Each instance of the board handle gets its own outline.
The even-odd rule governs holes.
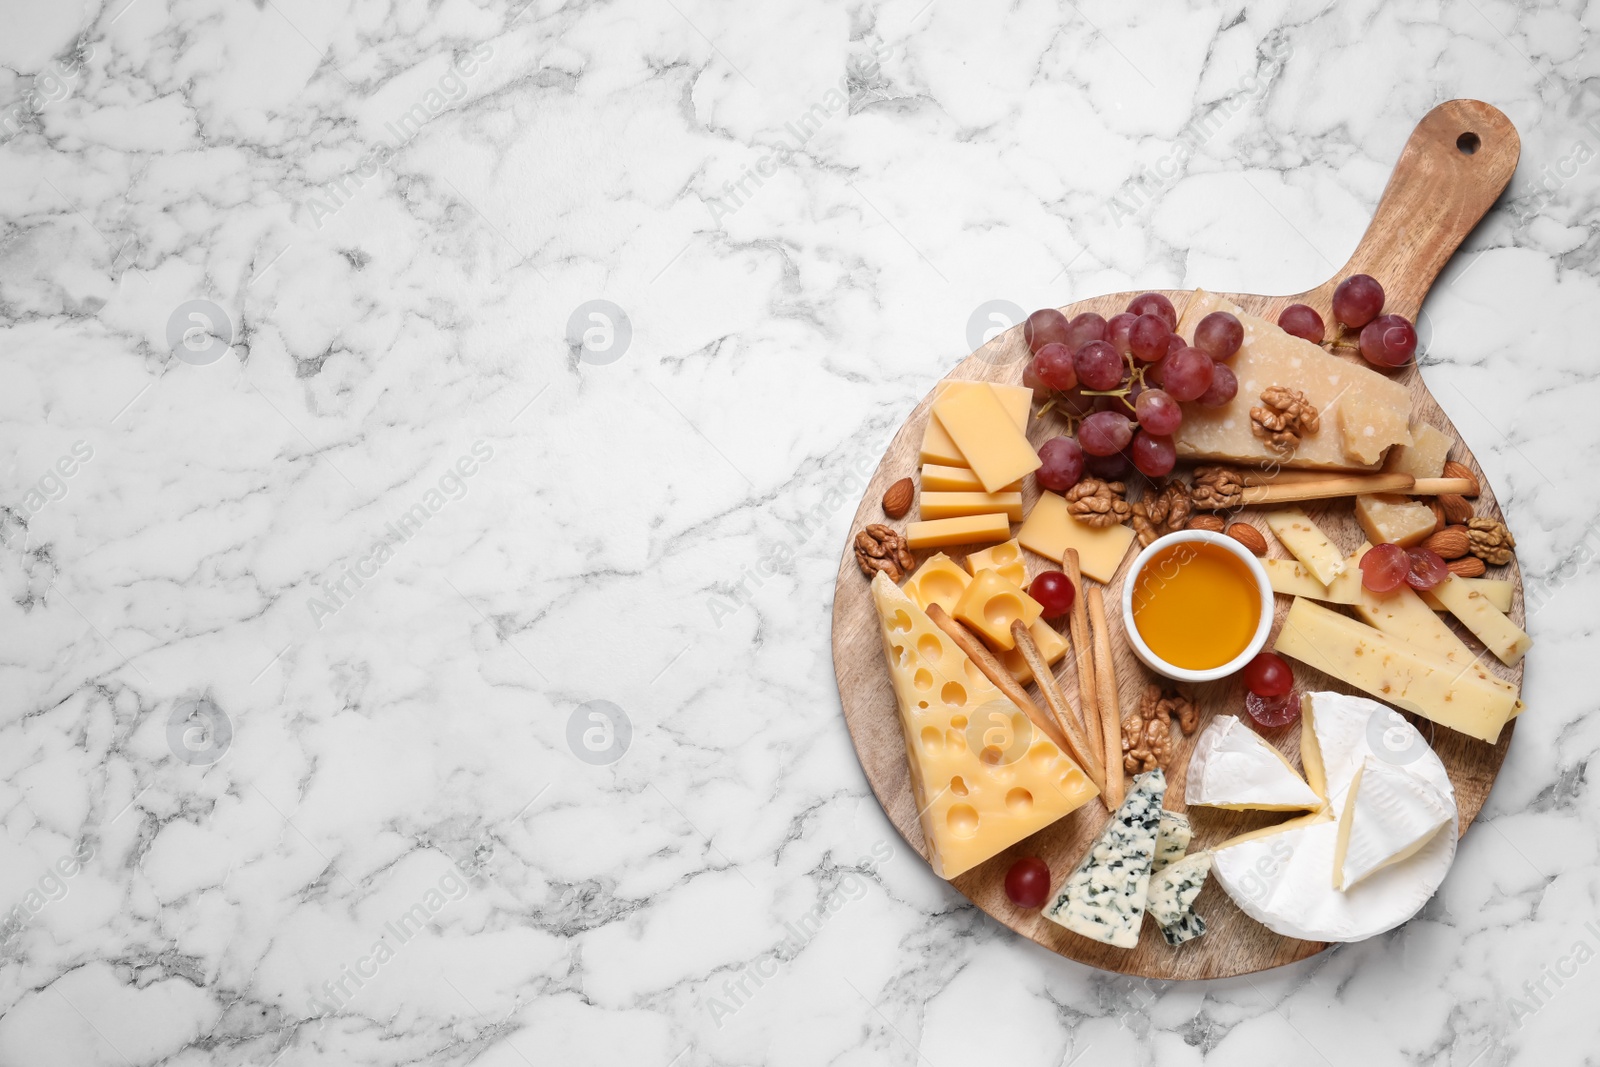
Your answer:
[[[1415,320],[1426,295],[1445,264],[1510,183],[1520,155],[1520,139],[1511,121],[1499,109],[1478,100],[1456,99],[1436,106],[1417,125],[1400,155],[1369,226],[1347,264],[1335,277],[1298,299],[1322,310],[1330,309],[1333,289],[1345,278],[1358,273],[1373,275],[1385,287],[1385,311]]]

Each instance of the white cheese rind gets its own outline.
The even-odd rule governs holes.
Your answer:
[[[1121,948],[1136,947],[1144,912],[1166,784],[1164,773],[1159,769],[1135,777],[1130,791],[1104,831],[1087,852],[1043,914],[1052,921],[1087,938]]]
[[[1424,778],[1410,771],[1407,766],[1368,756],[1357,775],[1341,816],[1335,867],[1335,887],[1347,891],[1386,866],[1402,862],[1425,845],[1428,839],[1444,827],[1455,825],[1456,807]]]
[[[1278,751],[1235,716],[1218,716],[1210,722],[1197,740],[1187,773],[1185,803],[1191,806],[1207,806],[1233,809],[1310,810],[1322,806],[1322,801]]]

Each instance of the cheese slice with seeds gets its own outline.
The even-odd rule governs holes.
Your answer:
[[[1078,765],[1032,725],[1026,714],[994,687],[969,658],[894,582],[881,572],[873,580],[872,591],[906,745],[911,782],[931,865],[941,877],[952,879],[1087,803],[1099,792]]]
[[[1405,386],[1353,360],[1332,356],[1313,343],[1286,333],[1274,323],[1245,312],[1215,294],[1196,289],[1184,312],[1177,331],[1191,341],[1200,318],[1215,311],[1231,311],[1244,327],[1244,342],[1229,363],[1239,381],[1236,399],[1217,409],[1193,403],[1183,404],[1184,419],[1174,436],[1178,457],[1254,464],[1267,463],[1288,467],[1374,470],[1391,446],[1413,444],[1409,426],[1412,402]],[[1275,385],[1301,390],[1320,413],[1320,430],[1305,437],[1291,453],[1280,453],[1254,434],[1248,410],[1260,403],[1261,392]]]

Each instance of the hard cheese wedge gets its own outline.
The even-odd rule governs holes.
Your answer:
[[[1173,437],[1179,457],[1332,469],[1375,469],[1391,445],[1410,445],[1410,397],[1405,386],[1355,362],[1326,354],[1319,346],[1286,333],[1273,323],[1249,314],[1222,298],[1198,289],[1189,301],[1177,331],[1190,340],[1199,320],[1214,310],[1235,313],[1244,327],[1244,344],[1230,363],[1239,382],[1235,400],[1215,410],[1193,403],[1183,405],[1185,418]],[[1301,390],[1320,413],[1320,430],[1304,438],[1292,453],[1280,454],[1253,432],[1249,411],[1266,388],[1276,385]]]
[[[1492,744],[1516,706],[1516,696],[1480,668],[1466,670],[1361,623],[1302,598],[1296,598],[1285,618],[1274,649],[1396,706]]]
[[[1087,851],[1054,899],[1042,911],[1046,918],[1087,938],[1125,949],[1136,947],[1144,913],[1166,782],[1160,769],[1136,776],[1130,791],[1104,831]]]
[[[1067,548],[1076,548],[1079,553],[1081,569],[1085,575],[1103,583],[1110,583],[1134,539],[1134,531],[1128,526],[1091,527],[1071,518],[1065,498],[1052,492],[1043,492],[1019,530],[1016,538],[1026,549],[1059,562],[1064,561]]]
[[[935,414],[930,412],[919,457],[922,463],[966,468],[970,465]],[[1026,386],[989,384],[1017,427],[1025,431],[1032,401],[1032,390]],[[939,383],[935,390],[935,401],[948,393],[959,392],[988,384],[980,382],[948,380]],[[984,488],[974,477],[973,491]],[[927,485],[925,479],[923,489],[935,489],[940,487]],[[958,491],[958,487],[950,486],[951,490]]]
[[[1236,810],[1314,810],[1324,803],[1277,750],[1235,716],[1218,716],[1211,721],[1196,741],[1187,774],[1185,803],[1191,806],[1205,806]]]
[[[1391,450],[1385,461],[1383,469],[1387,472],[1410,474],[1415,479],[1440,478],[1453,440],[1442,431],[1428,423],[1412,426],[1412,444],[1398,446]]]
[[[1316,579],[1326,587],[1346,571],[1344,555],[1302,509],[1290,508],[1269,512],[1265,517],[1269,527],[1278,539]]]
[[[1352,781],[1339,824],[1333,868],[1335,889],[1346,890],[1385,867],[1402,862],[1421,849],[1444,826],[1455,826],[1456,808],[1429,781],[1409,770],[1406,765],[1368,755]]]
[[[905,582],[904,591],[924,611],[934,603],[953,616],[962,595],[972,581],[968,573],[943,553],[936,553],[924,562]],[[1045,620],[1039,618],[1030,625],[1029,630],[1045,663],[1052,665],[1064,657],[1070,646],[1066,639]],[[1014,579],[1022,572],[1021,552],[1017,542],[1012,541],[989,550],[969,555],[966,562],[970,568],[977,561],[1017,558],[1012,562],[993,569]],[[1006,669],[1020,684],[1028,685],[1034,676],[1022,653],[1014,649],[996,650]]]
[[[961,650],[886,574],[876,575],[872,589],[906,745],[911,782],[933,868],[942,878],[954,878],[1083,805],[1098,792],[1080,767],[1033,727],[1025,714],[989,683]],[[993,744],[997,733],[1007,739],[1004,745]]]
[[[1372,543],[1392,543],[1407,547],[1417,544],[1433,533],[1436,523],[1436,516],[1430,507],[1422,502],[1401,496],[1369,494],[1362,494],[1355,497],[1355,516]]]
[[[1007,485],[1038,468],[1041,464],[1039,457],[994,390],[986,383],[977,383],[973,387],[959,390],[948,389],[934,401],[933,412],[953,440],[987,493],[1000,492]]]
[[[1212,858],[1210,852],[1200,852],[1177,861],[1152,874],[1147,897],[1147,910],[1157,925],[1166,926],[1179,922],[1184,913],[1192,910],[1192,905],[1202,888],[1211,868]]]

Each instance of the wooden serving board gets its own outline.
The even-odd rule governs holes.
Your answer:
[[[1415,320],[1423,300],[1444,264],[1508,185],[1516,166],[1521,144],[1513,125],[1500,111],[1479,101],[1455,100],[1435,107],[1417,127],[1401,155],[1370,225],[1349,262],[1335,277],[1307,292],[1291,296],[1223,294],[1248,311],[1274,321],[1283,307],[1298,302],[1315,307],[1334,331],[1330,299],[1339,280],[1359,272],[1376,276],[1386,289],[1385,310]],[[1107,970],[1161,979],[1215,978],[1255,972],[1310,957],[1328,945],[1281,937],[1242,913],[1211,878],[1195,904],[1210,932],[1186,946],[1171,948],[1148,921],[1136,950],[1120,950],[1081,937],[1009,901],[1003,890],[1004,873],[1020,856],[1037,855],[1049,862],[1056,889],[1109,819],[1098,799],[953,881],[953,885],[996,920],[1065,957]],[[867,582],[847,542],[839,566],[833,614],[833,654],[842,706],[859,759],[882,806],[909,845],[927,855],[911,791],[904,742]],[[1507,725],[1494,746],[1407,715],[1438,752],[1455,786],[1463,833],[1481,808],[1508,750],[1515,723]],[[873,522],[888,522],[881,509],[881,496],[890,483],[918,473],[920,444],[933,397],[930,391],[903,424],[883,458],[855,514],[850,534]],[[1029,355],[1019,325],[990,341],[951,371],[950,378],[1018,384]],[[1471,467],[1483,486],[1476,513],[1501,518],[1501,511],[1480,468],[1412,364],[1393,375],[1411,390],[1415,414],[1456,438],[1451,457]],[[1123,716],[1133,711],[1150,676],[1121,639],[1120,591],[1133,551],[1106,592]],[[1285,816],[1203,809],[1190,813],[1196,833],[1191,850],[1209,847],[1243,831],[1284,820]],[[1345,551],[1353,551],[1364,539],[1348,498],[1304,507]],[[1237,678],[1185,688],[1200,701],[1202,725],[1217,713],[1243,714],[1243,685]],[[1174,727],[1178,749],[1168,768],[1167,808],[1183,812],[1184,777],[1194,738],[1181,738]],[[1110,318],[1137,293],[1123,292],[1077,302],[1059,309],[1069,317],[1090,310]],[[1293,661],[1299,691],[1353,689]],[[1515,561],[1487,573],[1516,583],[1512,616],[1520,625],[1524,618],[1521,573]],[[1264,732],[1298,766],[1299,723]],[[1028,436],[1036,445],[1065,431],[1053,416],[1032,420]],[[1073,653],[1055,671],[1064,691],[1076,706],[1077,687]],[[1240,517],[1260,527],[1274,556],[1289,558],[1252,508]],[[1490,654],[1483,661],[1500,675],[1521,684],[1523,668],[1506,669]],[[1028,552],[1029,576],[1058,565]],[[1189,291],[1165,291],[1182,316]],[[1025,506],[1030,510],[1040,490],[1025,478]],[[1280,624],[1291,600],[1279,596],[1275,620]],[[1473,648],[1482,646],[1453,619],[1449,621]],[[1133,473],[1129,496],[1149,482]],[[965,548],[944,550],[959,560]]]

